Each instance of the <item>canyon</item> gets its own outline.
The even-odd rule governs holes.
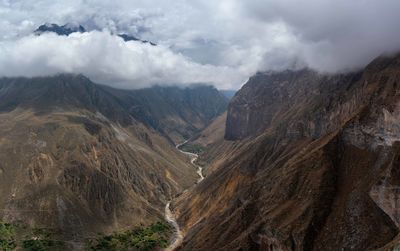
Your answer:
[[[83,75],[65,74],[49,77],[0,79],[0,216],[2,221],[32,227],[55,229],[60,232],[59,237],[69,245],[67,249],[83,249],[86,240],[96,240],[98,232],[104,235],[115,233],[129,233],[138,227],[150,231],[164,229],[163,221],[169,224],[169,241],[164,247],[166,233],[159,234],[162,238],[155,249],[180,250],[396,250],[400,239],[399,187],[400,95],[400,55],[378,57],[363,70],[328,75],[308,69],[262,72],[256,74],[229,100],[213,87],[202,85],[187,87],[154,87],[136,90],[121,90],[93,83]]]
[[[252,1],[229,0],[173,1],[167,0],[117,1],[2,0],[0,7],[0,251],[327,251],[400,251],[400,35],[398,31],[400,0],[331,1],[260,0]]]
[[[396,249],[399,237],[398,216],[398,189],[400,184],[397,176],[399,152],[398,144],[399,134],[399,106],[400,56],[380,56],[362,70],[343,74],[322,74],[309,69],[259,73],[254,76],[238,91],[229,104],[224,139],[213,137],[201,155],[207,156],[210,167],[206,179],[173,201],[171,205],[184,236],[181,246],[177,250],[389,250]],[[207,133],[203,133],[203,140],[196,139],[188,144],[200,145],[207,141]]]

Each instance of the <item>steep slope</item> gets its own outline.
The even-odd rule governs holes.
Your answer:
[[[123,90],[95,84],[82,75],[76,75],[71,82],[71,75],[60,75],[54,78],[40,77],[31,79],[27,78],[6,78],[0,79],[0,111],[10,111],[19,106],[26,108],[34,108],[40,112],[50,111],[58,107],[77,107],[89,110],[93,112],[97,110],[112,121],[117,122],[124,126],[129,125],[136,121],[141,122],[146,126],[157,131],[175,143],[181,142],[183,138],[187,138],[205,127],[215,118],[227,110],[228,100],[213,87],[201,85],[183,88],[175,87],[154,87],[136,90]]]
[[[132,101],[139,91],[126,91],[113,89],[95,84],[82,75],[61,75],[53,77],[32,78],[0,78],[0,219],[7,222],[22,222],[31,226],[56,229],[62,232],[64,239],[78,242],[99,232],[107,232],[151,224],[163,219],[165,203],[176,194],[193,185],[197,179],[197,174],[185,156],[180,153],[170,141],[149,125],[147,120],[132,107],[137,104]],[[197,115],[212,120],[212,115],[192,111]],[[154,103],[160,102],[173,96],[164,96]],[[197,120],[192,121],[185,116],[185,122],[196,124]],[[175,93],[185,93],[185,89],[177,89]],[[149,116],[155,119],[160,118],[150,112]],[[183,109],[189,114],[190,106]],[[147,95],[149,104],[153,96]],[[162,91],[162,88],[155,88],[155,92]],[[177,115],[179,110],[173,110]],[[126,97],[122,93],[128,93]]]
[[[135,119],[156,130],[177,144],[188,138],[204,128],[227,109],[228,101],[218,90],[211,86],[198,85],[186,88],[172,87],[155,87],[130,91],[123,91],[105,87],[105,89],[124,102],[124,105]]]
[[[229,106],[225,138],[236,141],[237,146],[226,154],[225,161],[201,183],[189,192],[182,195],[175,203],[175,210],[185,235],[182,250],[367,250],[380,248],[392,241],[399,233],[399,220],[397,210],[399,181],[397,176],[398,170],[400,128],[398,127],[400,110],[400,55],[393,58],[379,57],[362,72],[339,75],[322,75],[308,70],[261,74],[254,76],[235,96]]]
[[[227,114],[226,112],[221,115],[217,117],[214,121],[191,140],[191,143],[197,145],[204,147],[210,146],[210,145],[215,143],[224,139],[226,120]]]

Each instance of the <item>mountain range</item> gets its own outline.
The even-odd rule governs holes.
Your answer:
[[[398,250],[400,246],[400,177],[399,172],[400,148],[400,54],[378,57],[361,70],[337,73],[323,73],[307,68],[292,70],[260,72],[253,75],[239,91],[219,91],[210,85],[194,84],[186,87],[158,86],[134,90],[125,90],[95,83],[81,74],[60,74],[53,76],[0,78],[0,249],[21,241],[44,241],[48,244],[65,243],[61,250],[161,250],[264,250],[269,251],[314,250],[334,251],[339,250]],[[44,24],[35,31],[36,36],[50,31],[61,36],[87,32],[80,24]],[[127,34],[117,34],[124,40],[154,44]],[[44,229],[56,233],[56,240],[49,241],[51,234],[43,234]],[[28,229],[33,235],[26,238]],[[18,230],[7,230],[11,226]]]
[[[139,90],[121,90],[96,84],[82,75],[61,74],[53,77],[21,78],[0,78],[0,195],[0,216],[3,221],[12,223],[21,222],[29,226],[53,229],[61,233],[62,239],[76,246],[99,233],[108,233],[138,226],[146,226],[164,219],[164,205],[177,194],[193,185],[197,179],[195,169],[175,147],[177,143],[181,142],[210,123],[213,119],[226,110],[228,100],[214,88],[209,86],[196,86],[184,88],[172,87],[155,87]]]

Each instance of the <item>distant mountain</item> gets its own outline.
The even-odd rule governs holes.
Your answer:
[[[233,90],[220,90],[220,91],[223,95],[229,99],[233,98],[237,91]]]
[[[152,42],[146,40],[142,40],[135,37],[131,35],[123,34],[118,34],[117,36],[121,37],[125,42],[132,41],[139,41],[143,43],[148,43],[154,46],[156,46],[156,44]]]
[[[34,32],[36,35],[40,35],[47,32],[53,32],[61,36],[67,36],[73,33],[77,32],[82,33],[86,32],[85,28],[83,26],[76,24],[69,23],[61,26],[54,24],[47,23],[38,27]]]
[[[157,86],[149,88],[129,91],[123,91],[107,87],[102,87],[108,92],[112,94],[119,99],[122,105],[128,110],[130,115],[150,127],[158,131],[168,138],[175,142],[179,142],[182,138],[188,138],[210,123],[215,118],[227,110],[228,103],[228,99],[223,96],[215,87],[199,85],[185,88],[175,87],[163,87]]]
[[[47,23],[38,27],[34,32],[34,34],[39,35],[44,34],[42,33],[52,32],[58,34],[56,35],[64,36],[68,36],[73,33],[77,32],[82,33],[87,32],[87,30],[81,25],[72,23],[68,23],[64,25],[61,26],[57,24]],[[154,46],[156,46],[156,44],[152,42],[146,40],[142,40],[134,36],[123,33],[116,35],[122,38],[125,42],[132,41],[138,41],[144,43],[148,43]]]
[[[175,87],[163,87],[157,86],[149,88],[136,90],[123,90],[95,84],[83,75],[75,75],[64,74],[54,77],[20,78],[0,78],[0,111],[11,111],[18,107],[33,108],[41,112],[52,111],[59,108],[67,109],[84,108],[94,112],[98,111],[111,120],[127,126],[136,120],[157,131],[176,143],[183,138],[187,138],[210,123],[212,119],[223,113],[227,108],[228,100],[212,86],[196,86],[183,88]]]
[[[79,243],[99,232],[107,233],[112,231],[123,230],[162,221],[166,202],[175,195],[190,187],[198,179],[191,163],[174,147],[176,143],[200,130],[226,109],[227,101],[214,87],[198,86],[189,88],[155,87],[142,90],[121,90],[95,84],[83,75],[62,74],[54,77],[18,78],[0,78],[0,210],[0,219],[7,222],[16,222],[26,224],[32,227],[45,227],[62,234],[62,238],[70,243]]]

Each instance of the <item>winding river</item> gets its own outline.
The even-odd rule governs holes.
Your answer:
[[[182,242],[184,237],[179,225],[176,220],[176,218],[173,212],[171,211],[170,206],[171,201],[170,201],[166,204],[165,209],[165,218],[175,229],[175,234],[173,242],[164,250],[167,251],[172,251],[179,247]],[[203,168],[199,166],[194,163],[197,159],[198,155],[194,153],[184,151],[180,149],[180,147],[188,142],[188,140],[186,140],[186,141],[180,144],[176,145],[177,150],[178,150],[184,154],[188,155],[191,159],[191,163],[195,166],[197,167],[197,173],[199,176],[198,182],[197,183],[201,182],[204,178],[203,172]]]

